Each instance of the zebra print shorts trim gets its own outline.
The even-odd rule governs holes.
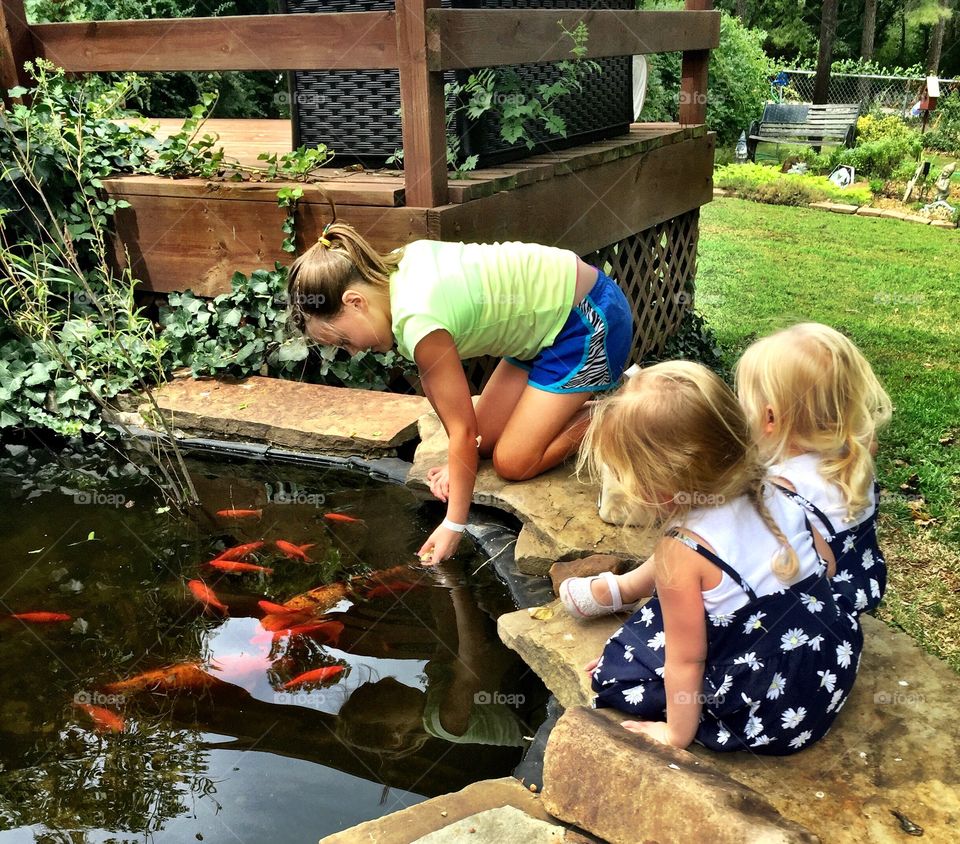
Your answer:
[[[615,387],[625,368],[632,343],[633,323],[630,305],[615,281],[600,270],[596,284],[571,313],[552,345],[542,350],[530,361],[521,361],[507,356],[505,360],[527,371],[529,385],[548,392],[565,393],[602,391]]]

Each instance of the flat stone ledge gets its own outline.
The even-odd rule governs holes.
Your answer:
[[[317,385],[279,379],[254,376],[234,381],[206,378],[177,377],[154,391],[158,406],[170,419],[174,427],[188,435],[261,442],[307,452],[365,455],[391,455],[401,444],[417,438],[417,418],[429,408],[429,402],[422,397]]]
[[[862,206],[857,210],[856,214],[860,216],[871,217],[884,217],[884,209],[870,207],[868,206]]]
[[[402,810],[358,825],[321,839],[319,844],[408,844],[484,811],[510,806],[532,820],[555,825],[560,824],[543,809],[540,795],[530,791],[511,776],[499,779],[487,780],[472,784],[458,792],[439,796]],[[503,844],[525,844],[526,838],[503,839]]]
[[[782,844],[811,844],[820,840],[801,826],[783,818],[762,795],[718,771],[707,761],[625,730],[608,714],[578,707],[564,713],[552,732],[545,751],[543,805],[554,816],[577,825],[614,844],[632,844],[639,841],[664,842],[707,841],[713,844],[734,844],[768,842]]]
[[[635,529],[612,526],[599,519],[597,508],[598,487],[577,481],[570,461],[535,478],[520,482],[505,481],[496,474],[490,460],[482,460],[479,467],[473,497],[473,503],[497,507],[518,517],[524,523],[518,538],[515,554],[519,570],[527,574],[546,575],[551,565],[558,560],[571,560],[597,553],[609,553],[632,559],[643,559],[653,546],[652,538]],[[436,414],[430,411],[419,419],[420,442],[407,481],[408,486],[427,490],[426,476],[429,469],[446,463],[448,439]]]
[[[809,207],[829,211],[834,213],[847,214],[856,214],[859,206],[825,201],[821,202],[810,203]]]
[[[940,219],[934,219],[936,218],[930,220],[930,225],[938,228],[957,229],[957,225],[949,221]]]
[[[960,698],[960,677],[945,664],[926,654],[909,637],[867,615],[863,619],[865,647],[857,684],[830,733],[815,745],[791,757],[754,756],[748,753],[719,754],[694,745],[688,753],[709,762],[730,778],[764,795],[783,816],[805,827],[832,844],[892,844],[906,837],[892,811],[898,811],[924,829],[928,841],[954,841],[960,820],[960,728],[956,703]],[[497,626],[502,640],[532,667],[565,707],[589,706],[593,696],[583,666],[599,655],[606,640],[622,623],[623,618],[605,617],[586,622],[570,618],[556,601],[538,618],[525,610],[501,616]]]

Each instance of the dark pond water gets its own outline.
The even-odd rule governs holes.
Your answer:
[[[487,777],[509,775],[543,715],[544,689],[496,639],[495,618],[514,607],[502,586],[468,541],[457,562],[440,570],[415,567],[416,552],[440,516],[406,490],[352,474],[261,463],[189,462],[203,506],[185,517],[165,508],[153,485],[127,462],[83,449],[52,452],[6,445],[0,461],[0,841],[306,842]],[[265,544],[241,560],[274,572],[223,572],[206,564],[226,549],[255,541]],[[10,614],[41,611],[69,615],[69,620],[38,624],[12,619]],[[200,580],[226,608],[205,607],[187,585]],[[285,615],[259,605],[259,600],[308,606],[300,615]],[[288,557],[275,544],[279,540],[306,548],[309,562]],[[224,509],[262,509],[260,516],[219,517]],[[328,513],[347,515],[356,521],[332,521]]]

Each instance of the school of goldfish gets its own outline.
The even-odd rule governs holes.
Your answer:
[[[413,581],[411,567],[402,565],[384,571],[352,576],[343,581],[323,585],[280,603],[266,599],[259,600],[259,629],[250,644],[267,644],[271,647],[284,641],[311,640],[323,646],[337,647],[345,624],[324,615],[346,598],[369,601],[395,599],[423,585],[419,579]],[[143,693],[202,692],[244,674],[261,673],[276,665],[267,654],[241,654],[215,657],[208,666],[201,662],[184,662],[145,671],[101,686],[103,694],[125,697]],[[228,575],[256,575],[270,578],[275,572],[274,568],[246,561],[252,555],[264,552],[268,542],[260,540],[226,548],[204,564],[201,568]],[[347,664],[337,663],[304,669],[282,684],[284,691],[338,682],[349,673]],[[100,705],[75,701],[73,706],[83,712],[98,733],[122,733],[127,727],[122,713]],[[204,612],[224,618],[230,616],[230,607],[201,576],[186,581],[187,590]],[[26,625],[53,625],[73,621],[71,614],[53,611],[23,611],[0,617]],[[315,562],[306,553],[315,543],[298,544],[277,538],[271,545],[285,558],[307,564]],[[223,509],[215,514],[225,520],[262,519],[263,509]],[[324,513],[324,519],[334,524],[364,524],[364,520],[341,513]]]

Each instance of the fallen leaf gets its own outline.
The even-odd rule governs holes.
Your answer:
[[[555,613],[554,609],[549,606],[535,607],[528,608],[528,612],[531,618],[539,620],[547,620],[552,619]]]

